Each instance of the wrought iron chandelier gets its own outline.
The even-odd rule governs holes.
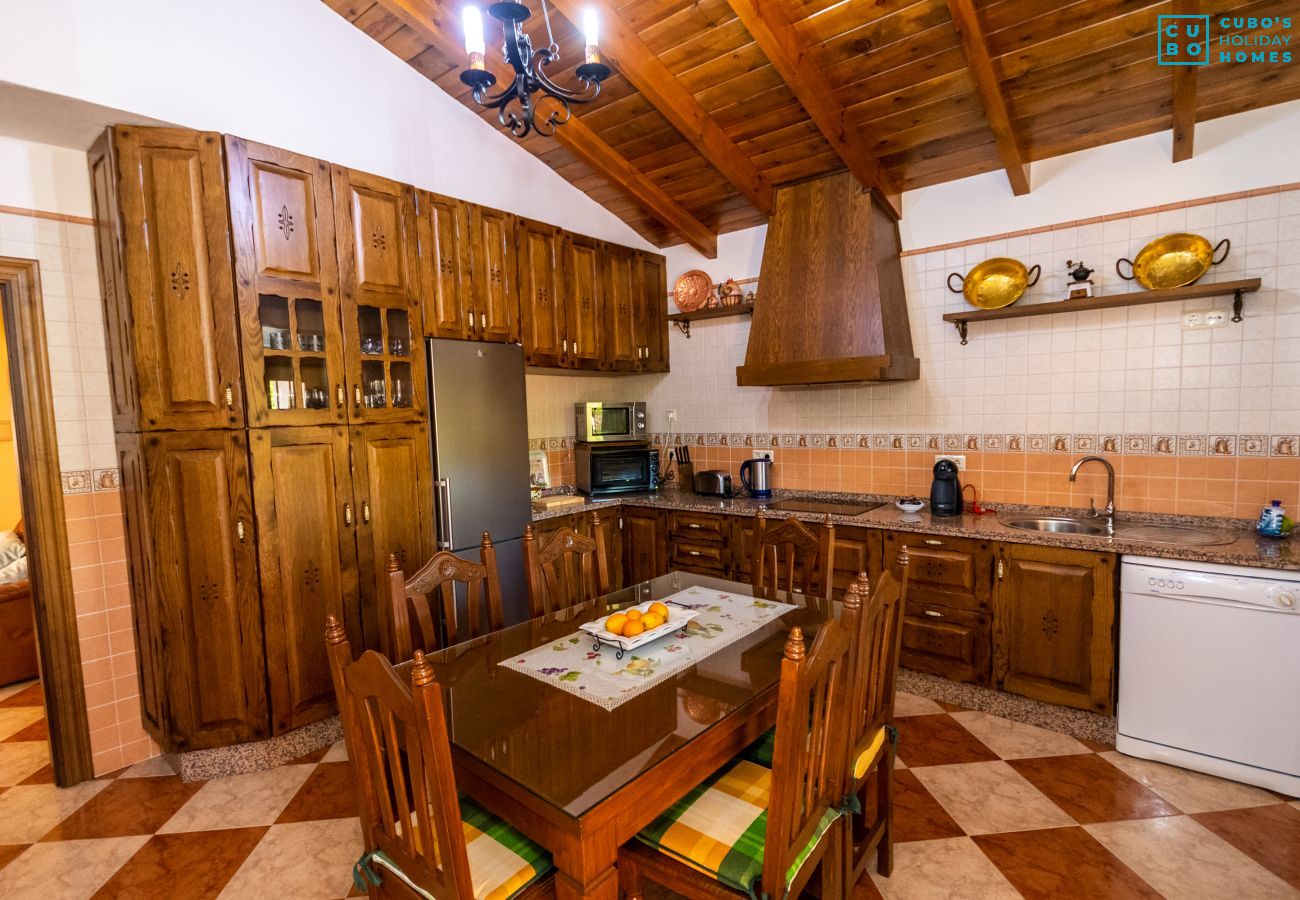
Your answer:
[[[584,12],[585,60],[574,72],[585,87],[580,91],[567,90],[554,83],[544,71],[545,67],[559,60],[559,48],[553,38],[545,0],[540,0],[549,46],[536,50],[522,26],[531,16],[529,9],[521,3],[503,0],[488,7],[489,14],[503,24],[503,58],[515,71],[513,79],[497,94],[488,94],[498,79],[484,65],[485,48],[482,16],[477,6],[467,5],[463,12],[465,46],[470,67],[461,73],[461,81],[472,89],[474,100],[487,108],[498,109],[498,121],[519,139],[534,131],[548,136],[572,117],[571,104],[588,104],[599,95],[602,81],[610,75],[610,69],[601,62],[597,40],[597,22],[594,10]],[[550,111],[539,118],[539,104],[549,99],[554,102]]]

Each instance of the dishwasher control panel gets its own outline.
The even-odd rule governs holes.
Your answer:
[[[1122,566],[1121,591],[1126,594],[1165,596],[1229,603],[1240,603],[1287,612],[1300,613],[1300,576],[1293,580],[1277,577],[1278,573],[1267,570],[1239,570],[1253,573],[1248,575],[1218,571],[1211,572],[1159,566],[1143,565],[1127,562]]]

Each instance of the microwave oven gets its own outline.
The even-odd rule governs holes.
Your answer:
[[[577,489],[593,498],[611,497],[629,493],[656,491],[658,486],[659,466],[659,451],[645,446],[619,446],[579,443],[575,451]]]
[[[645,441],[648,436],[647,430],[646,407],[645,402],[588,402],[575,404],[575,433],[577,442]]]

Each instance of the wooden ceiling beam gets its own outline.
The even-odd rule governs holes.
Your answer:
[[[1172,85],[1172,161],[1175,163],[1192,158],[1194,150],[1194,135],[1197,107],[1197,67],[1187,65],[1173,66]],[[1199,0],[1174,0],[1173,13],[1177,15],[1194,15],[1199,14]]]
[[[1006,95],[995,71],[987,42],[972,0],[947,0],[953,23],[958,33],[969,71],[980,99],[1001,160],[1014,194],[1023,195],[1030,192],[1029,164],[1017,136]]]
[[[555,129],[554,139],[707,258],[714,259],[717,254],[717,234],[676,201],[604,140],[575,114],[564,124]],[[377,0],[380,5],[425,39],[449,60],[455,60],[463,55],[463,44],[456,34],[454,22],[443,17],[449,8],[438,0]],[[494,59],[489,59],[486,63],[501,84],[512,77]]]
[[[792,24],[776,0],[728,0],[730,6],[822,134],[863,187],[873,190],[889,211],[898,219],[902,213],[900,192],[892,178],[871,151],[863,135],[849,128],[845,120],[845,108],[836,96],[834,88],[826,74],[812,62],[810,50],[802,45]]]
[[[555,0],[555,5],[575,27],[580,27],[583,10],[590,7],[598,13],[601,29],[601,49],[613,67],[633,84],[642,95],[760,212],[771,216],[773,188],[759,170],[713,119],[699,102],[612,6],[604,0]]]

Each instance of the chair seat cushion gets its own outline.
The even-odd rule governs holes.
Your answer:
[[[774,759],[775,729],[768,729],[761,737],[746,748],[738,757],[770,768]],[[859,755],[854,764],[854,779],[860,779],[865,775],[887,737],[883,726],[875,733],[869,746]]]
[[[770,769],[745,759],[738,759],[694,789],[638,834],[640,841],[721,882],[757,898],[757,883],[762,873],[764,847],[772,773]],[[839,815],[837,810],[827,809],[809,842],[786,873],[787,885],[797,876],[801,867]],[[785,896],[784,884],[780,891],[763,890],[767,896]]]
[[[462,797],[459,803],[475,900],[506,900],[550,872],[553,867],[550,854],[543,848],[469,799]],[[381,852],[366,854],[358,865],[363,869],[370,865],[385,868],[419,894],[433,900],[433,896],[410,879],[394,862]]]

